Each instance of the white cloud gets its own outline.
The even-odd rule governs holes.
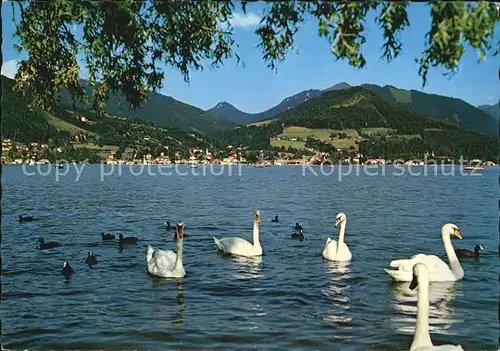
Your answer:
[[[16,73],[17,73],[18,67],[17,67],[19,60],[7,60],[9,61],[4,61],[1,68],[1,75],[3,75],[7,77],[12,79],[14,78]]]
[[[239,13],[233,13],[232,18],[231,17],[230,22],[233,27],[252,27],[256,26],[260,23],[261,19],[261,17],[255,13],[251,12],[245,14]]]

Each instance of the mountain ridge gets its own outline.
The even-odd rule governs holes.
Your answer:
[[[245,125],[251,123],[257,122],[271,118],[282,112],[296,107],[302,103],[311,99],[319,96],[326,91],[329,91],[343,89],[351,87],[347,82],[341,82],[323,90],[317,89],[311,89],[305,90],[293,95],[283,98],[280,103],[264,111],[257,113],[248,113],[240,110],[233,105],[226,101],[217,103],[213,108],[206,110],[207,113],[219,116],[228,120],[236,124],[241,124]]]
[[[477,108],[482,110],[490,115],[496,119],[496,120],[500,120],[500,102],[497,103],[492,105],[483,105],[477,106]]]
[[[358,85],[374,92],[388,102],[397,105],[404,105],[415,111],[418,116],[426,116],[436,118],[465,128],[472,131],[490,135],[498,135],[498,121],[500,117],[490,115],[494,109],[486,111],[472,105],[463,100],[453,97],[449,97],[437,94],[431,94],[412,89],[408,90],[389,85],[382,86],[366,83]],[[274,107],[260,113],[249,114],[238,109],[228,102],[224,102],[224,106],[231,106],[219,109],[215,107],[206,111],[212,114],[221,116],[237,124],[247,124],[265,121],[273,118],[284,111],[296,107],[310,99],[316,98],[329,91],[340,90],[352,88],[349,84],[342,82],[322,90],[314,89],[306,90],[286,98],[279,104]],[[500,108],[497,113],[500,116]]]
[[[221,117],[210,114],[199,108],[188,104],[166,95],[150,92],[148,95],[148,100],[140,107],[134,110],[130,109],[125,97],[118,93],[110,93],[109,98],[104,108],[105,112],[111,115],[120,116],[133,120],[136,119],[154,123],[160,126],[171,128],[176,128],[180,130],[196,132],[207,135],[212,135],[221,130],[233,127],[233,123]],[[72,103],[67,90],[64,88],[60,95],[61,99],[61,104],[66,106],[71,107]],[[87,96],[92,95],[92,87],[84,80],[82,80],[82,85]],[[76,106],[81,109],[88,109],[88,107],[78,102]]]

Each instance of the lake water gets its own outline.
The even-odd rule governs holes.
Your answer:
[[[218,175],[194,176],[196,169],[182,168],[188,175],[160,175],[154,171],[133,176],[127,169],[120,174],[108,167],[101,181],[101,165],[87,166],[77,181],[73,167],[56,181],[55,168],[48,176],[25,175],[21,166],[3,166],[2,269],[2,344],[7,349],[224,350],[407,350],[412,340],[415,325],[416,291],[410,291],[407,283],[393,284],[383,270],[392,260],[423,252],[445,256],[439,230],[444,222],[457,223],[464,240],[452,239],[454,247],[472,249],[478,241],[485,249],[479,260],[461,260],[466,277],[460,282],[431,285],[430,325],[432,342],[460,344],[467,350],[497,350],[499,336],[498,313],[499,256],[498,251],[499,168],[487,168],[481,176],[465,176],[455,167],[455,175],[415,176],[406,173],[397,177],[388,166],[386,175],[370,176],[362,172],[345,176],[339,181],[338,172],[328,176],[298,167],[242,168],[233,167],[231,176],[227,167]],[[146,246],[175,250],[175,240],[163,227],[164,220],[183,221],[185,225],[184,267],[187,273],[182,282],[153,278],[147,274],[145,260]],[[234,259],[217,253],[212,237],[238,236],[251,240],[253,208],[261,210],[261,241],[265,255],[260,259]],[[347,213],[346,241],[354,256],[348,265],[329,263],[320,256],[327,237],[338,239],[333,217],[340,211]],[[140,238],[140,243],[120,248],[116,242],[100,242],[102,231],[122,233]],[[63,247],[40,251],[35,249],[39,237],[62,243]],[[289,236],[296,221],[302,224],[306,238],[303,242],[292,241]],[[91,270],[83,263],[90,249],[99,255],[100,263]],[[66,283],[60,272],[64,261],[69,261],[75,270],[71,280]],[[40,221],[18,224],[18,214],[37,216]],[[279,215],[281,223],[270,223],[274,215]]]

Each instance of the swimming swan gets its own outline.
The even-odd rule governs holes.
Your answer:
[[[335,225],[336,227],[340,225],[339,241],[337,242],[329,237],[327,238],[324,250],[323,250],[322,254],[325,259],[331,261],[347,261],[351,260],[352,256],[349,248],[344,242],[345,231],[347,219],[346,215],[344,213],[340,213],[336,215]]]
[[[263,252],[259,239],[259,233],[260,213],[257,209],[254,212],[253,241],[253,244],[244,239],[237,237],[230,237],[218,239],[219,238],[213,238],[216,245],[219,250],[225,253],[240,256],[250,257],[255,256],[261,256]]]
[[[413,341],[410,347],[410,351],[465,351],[460,345],[455,346],[450,344],[437,346],[433,345],[430,337],[429,328],[429,277],[429,272],[426,265],[422,263],[418,263],[413,266],[412,275],[412,279],[410,285],[410,289],[414,289],[418,286],[417,312],[416,323],[416,327]]]
[[[415,255],[409,259],[403,259],[391,261],[389,266],[397,268],[397,270],[384,269],[386,273],[390,275],[395,281],[401,281],[410,282],[412,279],[413,266],[417,263],[424,263],[427,267],[429,271],[429,280],[432,282],[457,281],[464,277],[464,272],[459,262],[452,245],[450,236],[453,235],[462,240],[462,236],[457,226],[451,223],[447,223],[442,226],[441,236],[449,262],[449,266],[438,257],[434,255],[419,254]]]
[[[149,273],[155,276],[166,278],[181,278],[185,276],[185,272],[182,261],[183,237],[183,223],[181,222],[177,224],[177,253],[170,250],[155,250],[150,246],[148,246],[146,259],[147,261],[147,268]]]

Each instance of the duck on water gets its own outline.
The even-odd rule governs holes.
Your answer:
[[[455,254],[456,252],[457,257],[468,257],[479,258],[479,256],[480,250],[484,250],[483,246],[479,244],[475,245],[474,251],[473,251],[466,249],[455,249]]]
[[[103,232],[102,231],[101,236],[102,240],[113,240],[115,239],[115,235],[111,234],[106,234]]]
[[[72,275],[74,270],[73,269],[70,264],[66,261],[65,261],[62,268],[61,273],[66,279],[69,279]]]
[[[95,254],[91,251],[90,252],[89,250],[88,255],[86,259],[85,262],[91,269],[93,265],[97,265],[98,263],[98,261]]]
[[[119,240],[120,244],[136,244],[138,240],[136,237],[124,237],[122,233],[120,233],[119,236]]]
[[[300,231],[297,231],[291,234],[291,238],[293,239],[297,239],[301,241],[305,240],[304,239],[304,236],[303,231],[301,228]]]
[[[56,242],[44,242],[46,241],[42,238],[39,238],[38,241],[39,245],[38,249],[42,250],[43,249],[49,249],[57,247],[62,246],[60,243]]]
[[[31,216],[25,216],[19,215],[19,222],[21,223],[35,221],[35,218]]]

